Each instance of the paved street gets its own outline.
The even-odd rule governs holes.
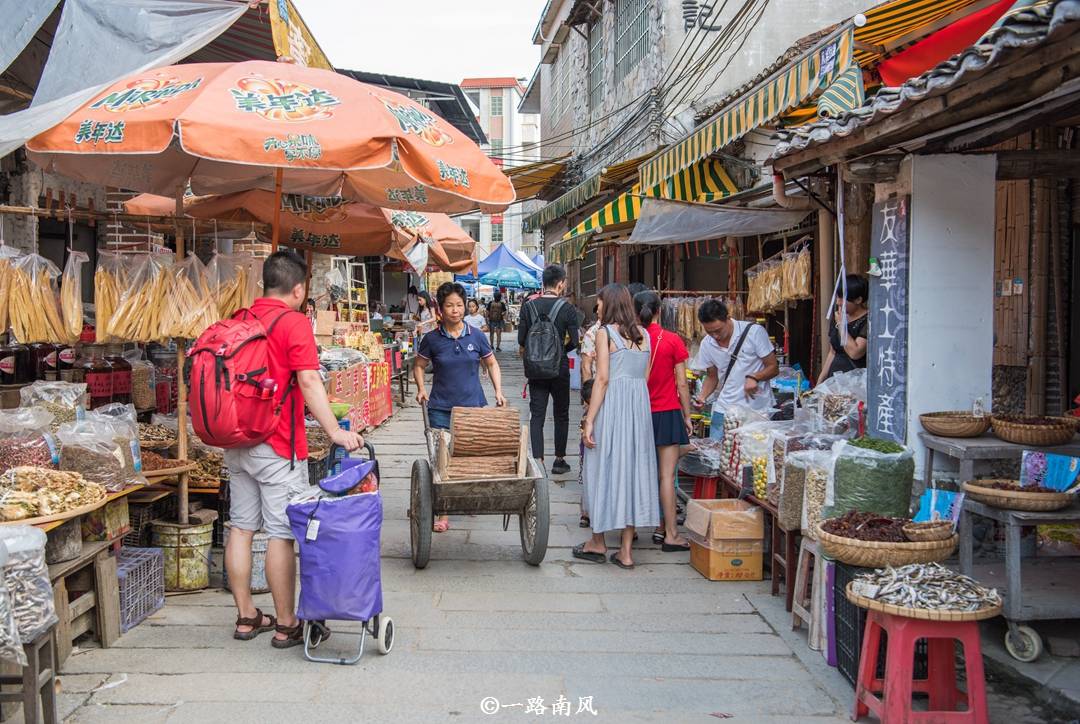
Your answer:
[[[634,572],[574,561],[569,548],[584,537],[578,526],[576,460],[571,481],[552,483],[552,527],[548,557],[538,569],[522,563],[515,520],[505,533],[498,517],[454,518],[450,532],[435,537],[429,568],[415,572],[410,560],[406,513],[409,466],[422,449],[420,410],[412,404],[372,436],[384,473],[383,582],[385,609],[398,625],[394,652],[382,658],[370,642],[364,659],[352,668],[304,662],[300,649],[271,650],[268,634],[250,643],[230,639],[234,613],[228,593],[216,590],[169,598],[165,609],[121,638],[118,646],[109,650],[85,649],[71,656],[62,675],[62,712],[72,722],[200,722],[337,722],[524,721],[538,718],[525,710],[531,699],[542,698],[546,718],[561,695],[569,703],[571,720],[701,722],[727,718],[756,722],[846,722],[852,689],[792,632],[781,601],[768,596],[768,583],[709,583],[689,567],[687,554],[662,554],[644,535]],[[519,363],[504,352],[505,391],[515,405],[524,409]],[[481,702],[490,696],[506,707],[491,715],[481,713]],[[579,713],[587,696],[598,716]],[[268,595],[259,604],[271,610]]]

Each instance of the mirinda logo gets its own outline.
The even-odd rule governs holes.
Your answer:
[[[236,83],[236,87],[229,89],[236,107],[239,111],[254,113],[268,120],[292,123],[330,119],[333,115],[332,107],[340,105],[340,99],[325,90],[302,83],[253,75],[240,78]]]
[[[434,116],[417,107],[396,102],[390,99],[376,95],[388,111],[398,122],[400,127],[403,132],[417,135],[425,142],[434,147],[439,147],[453,143],[453,137],[436,126],[437,122]]]
[[[201,77],[182,83],[178,77],[164,74],[156,74],[130,81],[124,89],[112,92],[100,98],[90,105],[92,109],[102,109],[116,113],[141,110],[164,104],[176,96],[198,88],[202,81]]]

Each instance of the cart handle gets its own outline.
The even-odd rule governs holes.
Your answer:
[[[430,431],[431,429],[429,418],[428,407],[426,399],[421,405],[422,413],[423,420],[425,433]]]

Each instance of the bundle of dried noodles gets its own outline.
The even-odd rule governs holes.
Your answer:
[[[23,343],[62,341],[66,338],[59,308],[55,283],[60,271],[52,262],[36,254],[29,254],[18,259],[13,266],[9,302],[9,309],[12,330],[18,340]]]

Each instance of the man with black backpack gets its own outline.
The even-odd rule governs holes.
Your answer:
[[[525,303],[519,316],[518,342],[529,387],[531,420],[530,431],[532,455],[542,462],[544,458],[544,428],[549,396],[553,402],[555,460],[550,468],[553,474],[567,474],[571,469],[565,460],[569,424],[570,374],[567,353],[578,346],[579,324],[577,310],[562,297],[566,286],[566,273],[562,266],[552,264],[546,267],[543,273],[543,291],[541,295]]]

